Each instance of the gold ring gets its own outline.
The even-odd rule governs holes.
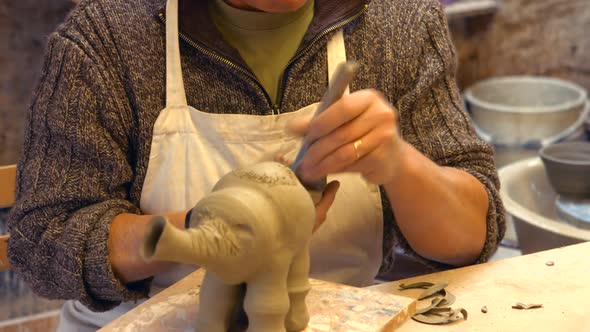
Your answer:
[[[359,151],[362,144],[362,140],[361,139],[357,139],[353,144],[355,151],[357,160],[360,159],[361,155]]]

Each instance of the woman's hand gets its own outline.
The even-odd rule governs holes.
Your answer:
[[[303,159],[299,169],[301,176],[309,181],[314,181],[330,173],[347,172],[360,172],[365,179],[375,184],[384,184],[390,182],[394,175],[399,154],[400,146],[403,142],[398,133],[397,118],[397,113],[391,105],[376,90],[362,90],[344,96],[315,118],[306,118],[293,121],[289,126],[290,131],[298,135],[305,135],[305,143],[312,142]]]
[[[486,219],[488,207],[488,196],[483,184],[472,175],[464,171],[438,165],[401,138],[398,132],[397,113],[378,92],[371,90],[362,90],[343,97],[315,118],[308,118],[292,122],[288,127],[293,133],[303,136],[306,144],[311,143],[298,169],[299,175],[307,181],[312,182],[330,173],[347,172],[359,172],[367,181],[383,186],[393,209],[398,226],[412,248],[421,256],[444,263],[459,265],[473,262],[480,254],[486,238]],[[443,245],[433,239],[442,237],[449,239]]]

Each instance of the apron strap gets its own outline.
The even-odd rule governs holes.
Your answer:
[[[177,106],[186,106],[187,103],[182,74],[179,40],[178,23],[178,0],[168,0],[166,8],[166,107]]]
[[[329,85],[330,84],[334,73],[336,69],[340,63],[346,62],[346,52],[343,31],[343,29],[339,29],[335,34],[328,42],[327,47],[328,74]],[[349,89],[348,85],[344,93],[345,94],[349,94]]]

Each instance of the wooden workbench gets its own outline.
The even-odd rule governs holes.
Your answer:
[[[416,300],[408,297],[376,291],[365,288],[359,288],[310,279],[312,288],[307,296],[306,301],[310,316],[309,324],[303,332],[393,332],[415,313],[416,305]],[[131,331],[154,332],[194,331],[199,304],[200,287],[204,275],[203,270],[197,270],[164,290],[99,330],[99,332],[124,332]],[[233,327],[230,332],[242,332],[246,331],[246,326]]]
[[[448,290],[456,296],[457,300],[453,307],[463,307],[469,312],[468,320],[445,326],[431,326],[408,320],[397,332],[482,331],[530,331],[534,332],[543,331],[590,331],[590,242],[571,246],[469,267],[446,271],[374,286],[369,288],[396,294],[415,297],[419,292],[414,290],[398,291],[398,284],[420,281],[429,281],[434,283],[449,282]],[[531,310],[517,310],[510,307],[517,302],[543,304],[543,308]],[[481,312],[482,306],[487,306],[487,315]],[[545,265],[549,261],[553,261],[553,266]]]
[[[401,311],[399,323],[403,321],[415,308],[412,297],[416,297],[421,290],[398,291],[398,284],[420,281],[429,281],[434,283],[449,282],[447,289],[457,297],[454,307],[466,308],[469,314],[468,320],[442,326],[425,325],[409,319],[395,330],[400,332],[483,331],[504,332],[519,331],[573,331],[590,332],[590,242],[558,249],[457,269],[432,274],[369,287],[367,291],[378,291],[393,294],[397,300],[403,302],[407,309]],[[177,320],[188,315],[180,313],[179,309],[196,308],[191,301],[181,301],[177,299],[197,294],[196,287],[202,273],[198,271],[154,297],[145,303],[106,326],[102,331],[125,331],[143,321],[157,321],[159,326],[172,317]],[[511,307],[517,302],[543,304],[543,308],[530,310],[516,310]],[[165,319],[164,307],[172,309],[177,313]],[[484,305],[489,311],[485,314],[480,311]],[[377,303],[379,296],[373,296],[371,301]],[[545,265],[549,261],[553,261],[553,266]],[[169,306],[161,307],[165,301]]]

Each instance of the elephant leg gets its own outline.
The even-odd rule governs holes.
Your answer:
[[[197,315],[196,332],[227,332],[234,308],[239,299],[240,294],[239,285],[227,285],[218,277],[212,273],[207,271],[200,289],[199,310]]]
[[[289,298],[287,290],[287,277],[289,266],[285,263],[284,266],[275,266],[271,267],[266,271],[258,275],[255,279],[248,281],[246,294],[244,304],[244,308],[247,315],[249,323],[247,332],[285,332],[285,318],[289,308]]]
[[[289,332],[300,331],[305,329],[310,319],[306,304],[305,299],[311,287],[308,281],[310,264],[309,251],[309,244],[307,244],[294,258],[291,264],[287,280],[287,285],[290,303],[290,308],[285,321],[286,330]]]

